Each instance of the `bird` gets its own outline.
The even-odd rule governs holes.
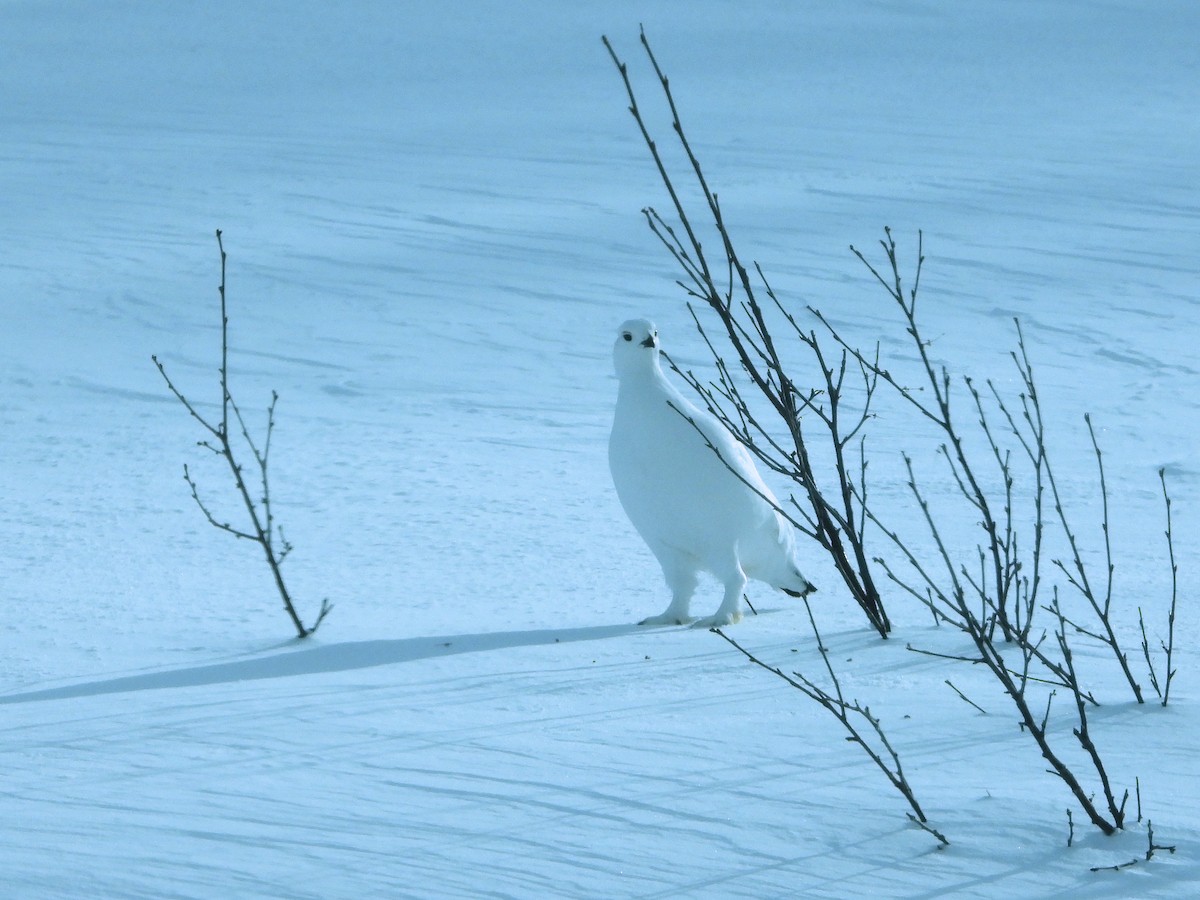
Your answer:
[[[619,326],[612,355],[619,384],[608,448],[611,475],[622,508],[659,563],[672,598],[664,613],[641,620],[640,625],[692,625],[696,627],[718,627],[738,622],[742,615],[742,597],[748,579],[755,579],[799,598],[817,590],[800,572],[794,528],[779,511],[779,503],[759,473],[748,449],[716,418],[686,399],[662,372],[657,327],[648,318],[630,319]],[[712,574],[725,587],[722,601],[714,616],[695,619],[689,614],[700,571]]]

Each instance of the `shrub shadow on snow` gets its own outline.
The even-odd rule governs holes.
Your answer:
[[[485,652],[519,647],[601,640],[630,635],[639,630],[637,625],[624,624],[569,629],[539,630],[373,640],[304,647],[274,654],[213,664],[133,675],[0,696],[0,705],[176,688],[182,688],[356,670],[466,653]]]

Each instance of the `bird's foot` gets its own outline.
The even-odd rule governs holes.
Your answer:
[[[640,621],[638,626],[688,625],[694,621],[693,617],[677,614],[669,611],[662,614],[649,617]]]
[[[699,619],[693,622],[691,628],[704,629],[716,628],[734,624],[740,622],[742,618],[742,614],[740,610],[725,613],[719,612],[713,616]]]

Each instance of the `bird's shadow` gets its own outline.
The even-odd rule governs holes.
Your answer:
[[[175,688],[182,688],[347,671],[404,663],[457,654],[485,652],[519,647],[601,640],[635,634],[640,628],[631,624],[553,629],[345,642],[325,645],[287,643],[290,649],[217,663],[110,678],[0,696],[0,705],[54,700]]]

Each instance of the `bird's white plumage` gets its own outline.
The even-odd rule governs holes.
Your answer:
[[[673,598],[665,613],[645,619],[642,624],[690,623],[689,608],[699,572],[708,570],[725,586],[724,600],[715,615],[695,624],[727,625],[740,619],[742,592],[749,577],[799,596],[815,590],[798,570],[793,527],[776,511],[777,502],[757,470],[750,454],[716,418],[687,400],[666,378],[661,368],[657,329],[649,320],[635,318],[620,325],[612,354],[620,385],[609,445],[610,470],[623,508],[660,563]]]

